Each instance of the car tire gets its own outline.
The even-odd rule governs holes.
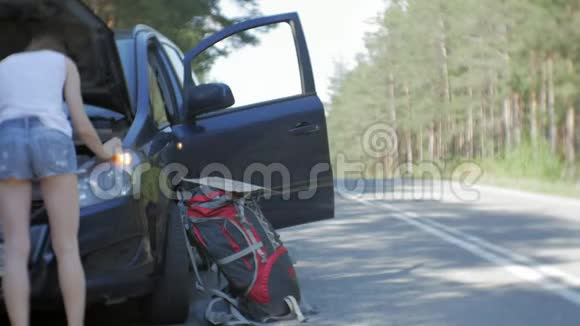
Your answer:
[[[155,285],[152,293],[144,301],[143,311],[147,317],[148,322],[154,325],[167,324],[181,324],[187,320],[189,313],[189,309],[193,291],[194,277],[189,265],[189,258],[186,246],[186,241],[180,216],[176,205],[172,205],[169,217],[166,236],[166,240],[164,260],[160,270],[161,274]]]

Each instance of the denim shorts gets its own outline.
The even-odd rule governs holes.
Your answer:
[[[74,143],[70,136],[56,129],[48,128],[36,117],[19,118],[0,123],[0,180],[12,179],[33,180],[45,177],[77,173],[77,163]]]

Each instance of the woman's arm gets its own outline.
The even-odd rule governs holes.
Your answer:
[[[85,112],[81,92],[81,85],[80,76],[76,64],[68,58],[66,60],[67,72],[64,93],[65,99],[68,105],[69,110],[73,127],[76,133],[79,137],[94,154],[101,160],[108,160],[112,158],[114,154],[114,148],[105,148],[89,118]]]

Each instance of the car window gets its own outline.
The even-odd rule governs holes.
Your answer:
[[[184,67],[181,54],[180,54],[172,47],[164,43],[163,47],[166,53],[181,87],[183,87],[184,81]]]
[[[206,50],[192,61],[192,69],[202,84],[209,83],[226,83],[231,89],[236,102],[233,108],[285,98],[303,95],[300,67],[298,61],[293,32],[291,26],[286,23],[279,23],[265,27],[256,28],[247,32],[256,41],[248,44],[237,44],[234,51],[231,44],[236,42],[230,38],[222,40]]]
[[[167,116],[167,103],[163,96],[163,93],[161,87],[159,75],[158,71],[151,65],[148,66],[149,92],[149,99],[150,111],[153,119],[157,128],[161,129],[166,127],[170,124]]]

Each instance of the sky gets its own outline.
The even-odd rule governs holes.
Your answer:
[[[385,0],[258,0],[260,9],[265,16],[288,12],[298,12],[305,32],[313,67],[318,94],[323,101],[329,101],[329,79],[333,76],[336,62],[340,62],[352,67],[356,55],[364,51],[364,34],[374,30],[372,21],[385,7]],[[299,91],[300,85],[297,64],[294,52],[290,27],[282,26],[261,35],[261,46],[242,48],[224,59],[217,62],[210,75],[212,80],[224,82],[231,86],[237,101],[236,106],[253,103],[259,100],[270,100]],[[236,16],[236,7],[228,0],[222,0],[222,5],[226,14]]]

